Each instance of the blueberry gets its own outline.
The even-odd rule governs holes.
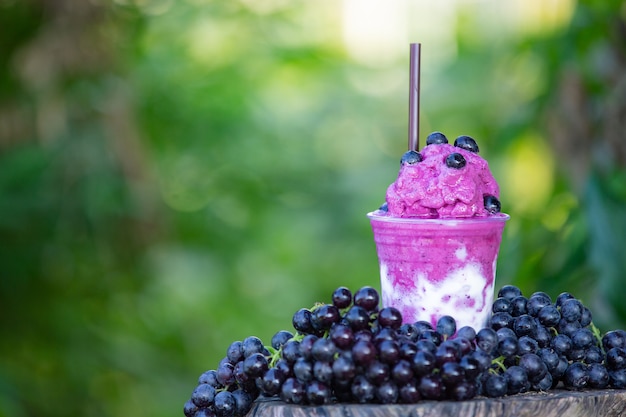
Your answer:
[[[577,331],[582,328],[582,327],[579,321],[577,321],[569,322],[562,318],[559,323],[556,327],[557,332],[563,334],[564,334],[570,337]]]
[[[588,366],[581,362],[573,362],[567,369],[563,377],[564,385],[568,388],[578,389],[579,390],[584,388],[588,385],[589,377],[588,370]]]
[[[509,299],[503,297],[499,297],[493,302],[492,307],[492,312],[494,313],[501,312],[505,312],[510,314],[512,311],[512,307]]]
[[[436,353],[437,347],[441,342],[439,334],[431,330],[431,332],[434,332],[439,338],[437,342],[433,341],[432,338],[422,338],[422,335],[420,334],[419,338],[415,344],[418,351],[426,351],[432,353],[433,355]]]
[[[315,380],[308,384],[306,391],[308,402],[314,405],[321,405],[326,403],[330,400],[331,392],[330,388],[323,383]]]
[[[558,334],[551,340],[550,347],[554,349],[557,353],[562,355],[566,355],[572,347],[572,343],[570,337],[564,334]]]
[[[384,212],[388,212],[388,204],[389,203],[385,202],[379,207],[379,210]]]
[[[295,312],[292,319],[292,324],[295,329],[300,332],[305,334],[313,331],[313,327],[311,323],[311,318],[312,314],[311,311],[305,308],[301,308],[301,309]]]
[[[379,311],[378,318],[379,325],[383,327],[390,327],[395,329],[399,329],[402,324],[402,316],[399,310],[393,307],[385,307]]]
[[[372,287],[368,286],[364,286],[355,292],[353,299],[354,305],[362,307],[368,311],[372,311],[378,308],[379,300],[379,295],[376,289]]]
[[[338,381],[351,381],[356,374],[356,366],[352,360],[346,356],[339,356],[332,364],[332,369],[334,378]]]
[[[473,341],[476,337],[476,331],[473,327],[469,326],[464,326],[457,330],[456,338],[461,338],[465,339],[469,341]]]
[[[442,399],[445,393],[443,382],[440,375],[436,373],[432,373],[434,374],[427,375],[421,378],[418,387],[418,389],[423,398],[426,399],[438,400]]]
[[[354,342],[354,333],[352,329],[346,324],[337,324],[332,326],[329,333],[329,337],[335,345],[337,347],[340,349],[346,349],[351,347]]]
[[[300,341],[292,340],[285,343],[282,347],[281,355],[283,359],[285,359],[288,363],[292,364],[296,361],[299,356],[300,358],[300,353],[299,349]]]
[[[352,305],[346,313],[345,313],[343,318],[345,321],[352,329],[354,331],[364,330],[369,328],[369,324],[370,318],[369,314],[366,309],[360,306],[356,305]]]
[[[509,313],[503,312],[499,312],[493,314],[490,319],[489,324],[492,329],[497,330],[501,328],[506,327],[513,328],[513,317]]]
[[[585,350],[584,355],[584,362],[590,364],[599,363],[597,364],[603,363],[605,357],[600,347],[596,346],[591,346]]]
[[[441,366],[444,362],[456,362],[460,357],[461,353],[458,345],[451,341],[444,341],[437,348],[435,355],[437,362],[437,364]]]
[[[447,166],[451,168],[457,169],[461,169],[462,168],[466,165],[466,161],[464,157],[459,153],[453,153],[449,155],[448,155],[445,161]]]
[[[398,344],[394,341],[390,340],[385,340],[378,344],[378,355],[381,362],[389,364],[393,364],[397,362],[399,358],[400,354],[399,348]]]
[[[608,371],[610,379],[610,384],[612,388],[622,389],[626,387],[626,367],[625,369],[615,370],[610,370]]]
[[[208,384],[199,384],[192,393],[191,398],[192,403],[199,407],[207,407],[213,403],[216,393],[215,388]]]
[[[527,314],[528,310],[527,309],[527,305],[528,299],[524,296],[522,295],[514,297],[511,301],[512,308],[512,312],[511,315],[515,317],[525,314]]]
[[[478,367],[481,372],[489,369],[492,364],[492,358],[490,354],[482,350],[475,350],[466,355],[472,359],[474,359],[479,363]]]
[[[293,374],[297,380],[303,383],[307,383],[313,379],[313,363],[302,357],[297,359],[293,366]]]
[[[332,325],[340,321],[341,316],[339,310],[335,305],[331,304],[324,304],[313,310],[311,318],[311,323],[315,329],[326,330],[330,329]]]
[[[513,329],[508,327],[503,327],[499,329],[496,332],[498,339],[499,340],[500,340],[506,337],[511,337],[517,340],[518,337]]]
[[[539,347],[548,347],[552,338],[551,332],[548,328],[544,326],[539,323],[534,331],[530,336],[538,343]]]
[[[381,384],[389,379],[390,373],[389,365],[380,361],[376,360],[369,364],[365,369],[365,375],[369,381],[377,385]]]
[[[191,401],[193,400],[188,400],[184,405],[184,415],[187,417],[193,417],[198,410],[199,408]]]
[[[350,306],[352,301],[352,293],[349,288],[342,286],[335,288],[332,294],[332,302],[338,309],[342,309],[346,308]]]
[[[476,396],[479,388],[477,384],[469,381],[461,381],[460,383],[452,387],[449,392],[451,398],[457,401],[463,401],[468,400]]]
[[[284,330],[282,330],[275,333],[271,340],[271,345],[274,349],[278,350],[279,349],[289,340],[294,336],[291,332]]]
[[[530,316],[536,317],[541,309],[546,306],[551,305],[552,302],[548,294],[541,292],[536,292],[529,297],[527,303],[527,311]]]
[[[573,347],[577,348],[586,349],[592,346],[596,341],[595,337],[591,330],[587,328],[581,328],[572,334],[571,338]]]
[[[422,331],[429,330],[434,330],[433,327],[430,322],[421,320],[416,322],[415,321],[414,325],[418,330],[421,334]]]
[[[539,356],[533,353],[526,353],[520,357],[519,362],[519,366],[523,368],[527,373],[528,380],[532,383],[537,383],[542,380],[548,371],[547,365],[543,361]]]
[[[441,365],[440,372],[441,377],[443,382],[447,387],[451,388],[455,386],[463,381],[465,377],[465,371],[463,367],[457,362],[446,362]]]
[[[264,394],[268,396],[272,396],[277,395],[280,391],[282,385],[286,378],[285,373],[279,368],[275,367],[271,367],[262,377],[260,377],[257,383]],[[315,362],[317,363],[322,363],[324,362]]]
[[[421,340],[427,340],[431,342],[437,346],[441,343],[443,338],[442,337],[440,333],[439,333],[435,330],[425,330],[420,333],[419,339],[418,337],[418,342]]]
[[[436,325],[436,329],[444,338],[448,338],[456,333],[456,322],[453,317],[448,315],[444,315],[438,319]]]
[[[419,335],[419,331],[415,325],[411,323],[403,323],[398,330],[398,334],[405,337],[410,341],[413,342],[417,341],[417,339]]]
[[[232,395],[235,401],[235,415],[246,415],[250,409],[252,405],[253,399],[251,395],[247,392],[242,389],[237,389],[232,392]]]
[[[580,321],[582,327],[586,327],[592,323],[592,314],[588,307],[583,306],[583,310]]]
[[[446,137],[443,133],[437,131],[430,134],[429,134],[426,140],[426,145],[439,144],[447,144],[448,142],[447,138]]]
[[[218,382],[225,386],[229,385],[235,382],[234,373],[234,365],[233,365],[227,361],[220,364],[217,370],[217,378]]]
[[[333,371],[332,366],[330,362],[320,361],[315,361],[313,367],[313,374],[315,380],[323,383],[328,383],[332,380],[333,376]],[[269,372],[275,368],[271,368]]]
[[[498,352],[500,356],[504,356],[506,358],[513,357],[517,353],[518,347],[518,342],[516,338],[510,337],[505,337],[498,342]]]
[[[264,348],[263,342],[259,338],[255,336],[249,336],[243,340],[241,347],[244,358],[246,358],[253,354],[262,352]]]
[[[356,402],[361,403],[367,403],[372,401],[375,396],[376,386],[369,381],[365,376],[361,375],[357,375],[354,380],[351,387],[351,392],[353,397]]]
[[[218,382],[217,377],[217,371],[215,370],[209,370],[200,375],[200,376],[198,380],[198,384],[208,384],[214,387],[215,388],[221,387],[221,384]]]
[[[412,368],[415,374],[419,376],[424,376],[430,374],[436,367],[436,358],[435,354],[425,350],[418,350],[412,360]]]
[[[608,369],[613,370],[626,369],[626,349],[622,348],[616,348],[618,347],[609,349],[606,353],[606,358],[605,362]]]
[[[510,395],[519,393],[527,391],[530,386],[527,373],[522,367],[516,365],[508,367],[503,374],[506,380],[508,393]]]
[[[421,399],[421,395],[420,395],[415,381],[402,385],[399,389],[399,396],[402,403],[412,404],[417,402]]]
[[[254,378],[262,376],[268,369],[268,362],[266,358],[260,353],[254,353],[246,358],[243,362],[243,371],[249,376]]]
[[[461,148],[474,153],[478,153],[479,152],[479,148],[475,140],[472,138],[468,136],[460,136],[454,141],[454,146]]]
[[[539,345],[537,341],[530,336],[523,336],[518,339],[518,355],[523,355],[527,353],[536,353],[539,349]]]
[[[507,392],[507,380],[503,375],[489,374],[485,382],[483,390],[485,395],[492,398],[503,397]]]
[[[317,341],[319,337],[315,335],[311,334],[304,336],[300,342],[299,346],[299,350],[300,356],[306,359],[312,359],[312,353],[311,353],[313,345]]]
[[[565,300],[570,299],[574,299],[575,297],[571,294],[567,292],[564,292],[560,294],[559,295],[556,299],[555,304],[556,307],[561,307],[561,306]]]
[[[566,355],[566,357],[569,361],[574,362],[581,362],[583,361],[585,357],[585,353],[586,353],[584,349],[578,348],[573,347]]]
[[[217,415],[222,416],[233,416],[236,406],[235,399],[230,391],[222,391],[217,393],[214,400],[214,407]]]
[[[603,345],[606,350],[617,347],[618,348],[622,348],[626,347],[626,334],[621,330],[613,330],[608,332],[603,336],[601,341]]]
[[[543,378],[536,382],[532,384],[532,389],[538,391],[546,391],[553,387],[553,379],[552,375],[548,372],[547,371]]]
[[[465,375],[469,379],[473,379],[477,378],[484,369],[481,369],[482,365],[478,359],[470,355],[464,355],[459,362],[459,364],[463,370]]]
[[[391,369],[391,376],[393,380],[397,383],[401,384],[405,384],[411,381],[414,376],[411,363],[409,361],[402,359],[397,362]]]
[[[323,337],[324,338],[320,338],[313,344],[311,352],[314,359],[321,362],[330,362],[333,358],[337,350],[335,345],[331,339]]]
[[[602,389],[606,388],[609,384],[610,380],[609,374],[605,366],[599,363],[594,363],[588,366],[588,375],[589,377],[588,384],[591,388]]]
[[[563,319],[564,319],[568,322],[572,322],[579,321],[582,317],[583,309],[583,305],[579,300],[575,299],[566,299],[562,304],[560,308],[560,312]]]
[[[551,348],[542,348],[537,351],[537,355],[541,358],[548,368],[548,371],[552,372],[559,364],[560,357],[558,353]]]
[[[399,393],[397,385],[391,381],[386,381],[380,385],[376,388],[375,395],[378,400],[381,404],[389,404],[396,403],[399,395]]]
[[[351,350],[354,361],[356,365],[366,366],[373,362],[376,358],[377,354],[376,348],[372,342],[363,341],[359,341],[353,345]]]
[[[227,350],[227,356],[229,360],[232,364],[236,364],[239,361],[243,359],[243,353],[242,342],[240,341],[235,341],[230,344]]]
[[[558,361],[557,365],[552,369],[550,371],[551,375],[552,373],[553,378],[557,380],[562,378],[565,373],[565,372],[569,366],[569,363],[566,357],[560,355]]]
[[[397,334],[396,330],[386,326],[384,327],[381,326],[379,322],[377,329],[373,331],[377,332],[373,336],[373,343],[377,344],[383,341],[397,341]]]
[[[504,285],[498,292],[497,297],[500,298],[500,297],[505,298],[509,300],[511,300],[516,297],[522,295],[522,291],[517,287],[512,285]]]
[[[485,208],[489,213],[494,214],[499,213],[501,210],[501,204],[500,202],[495,196],[491,195],[485,195],[483,199]]]
[[[401,165],[413,165],[417,163],[422,161],[423,159],[422,155],[419,152],[411,150],[403,154],[402,158],[401,159]]]
[[[537,314],[537,317],[542,325],[549,327],[554,327],[560,322],[561,318],[560,312],[558,310],[553,304],[542,307]]]
[[[491,353],[497,345],[498,339],[496,331],[490,328],[484,328],[477,332],[476,337],[476,344],[479,349],[488,353]]]

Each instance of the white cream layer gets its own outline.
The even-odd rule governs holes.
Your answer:
[[[463,267],[450,272],[445,278],[437,280],[429,280],[426,274],[421,271],[416,272],[413,280],[403,280],[401,284],[394,286],[394,277],[388,274],[389,268],[383,262],[380,267],[382,296],[383,306],[393,306],[401,311],[405,323],[411,323],[422,320],[435,324],[437,319],[444,315],[449,315],[455,318],[457,322],[457,329],[467,325],[472,327],[478,331],[486,325],[490,315],[493,298],[493,287],[494,277],[490,277],[491,284],[487,286],[487,279],[482,275],[480,266],[475,263],[468,263]],[[463,253],[456,252],[457,257],[463,257]]]

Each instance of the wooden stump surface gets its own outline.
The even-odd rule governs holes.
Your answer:
[[[320,406],[303,406],[287,404],[277,399],[258,399],[246,417],[626,417],[626,390],[592,390],[577,392],[561,390],[553,390],[545,393],[529,393],[494,399],[481,397],[466,401],[424,401],[411,405],[397,404],[386,405],[368,404],[336,404]]]

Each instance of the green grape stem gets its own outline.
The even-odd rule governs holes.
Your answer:
[[[600,330],[593,322],[591,323],[590,324],[590,328],[593,334],[597,341],[598,345],[601,349],[603,355],[606,355],[606,352],[602,343],[602,335]]]
[[[275,349],[271,346],[263,346],[270,352],[269,363],[269,368],[275,367],[276,363],[282,358],[282,353],[283,349],[282,345],[279,349]],[[303,340],[305,336],[303,333],[295,332],[297,333],[286,342],[293,341],[299,342]]]
[[[274,367],[282,355],[282,347],[279,349],[275,349],[271,346],[265,346],[266,349],[270,352],[269,363],[269,368]]]
[[[505,365],[504,364],[505,357],[504,356],[500,356],[498,357],[493,359],[492,361],[492,365],[495,365],[504,372],[507,369]],[[497,374],[497,371],[493,370],[495,372],[492,372]],[[492,371],[492,369],[489,370]]]

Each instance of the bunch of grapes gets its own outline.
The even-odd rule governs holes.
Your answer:
[[[492,306],[492,315],[488,326],[477,331],[468,326],[457,329],[455,318],[442,316],[434,326],[427,322],[404,323],[400,312],[392,307],[379,308],[379,293],[367,285],[353,294],[348,288],[340,287],[333,291],[331,302],[297,310],[292,320],[295,332],[281,330],[274,334],[269,347],[253,336],[231,343],[217,368],[203,373],[184,408],[185,417],[221,417],[244,416],[258,397],[278,397],[286,403],[305,405],[319,405],[333,403],[415,403],[421,400],[466,400],[477,396],[498,397],[532,391],[546,391],[560,386],[576,390],[626,387],[626,331],[614,330],[602,335],[592,323],[590,310],[569,293],[563,293],[553,302],[547,294],[539,291],[526,298],[515,286],[503,286]]]
[[[587,388],[601,389],[609,387],[626,388],[626,331],[614,329],[603,336],[593,324],[591,311],[579,300],[567,292],[562,293],[553,302],[547,293],[537,292],[526,298],[516,286],[504,286],[498,293],[498,297],[493,303],[489,327],[478,331],[475,341],[477,348],[490,353],[493,365],[489,373],[483,376],[483,394],[492,397],[514,394],[531,390],[545,391],[561,385],[566,388],[579,390]]]

